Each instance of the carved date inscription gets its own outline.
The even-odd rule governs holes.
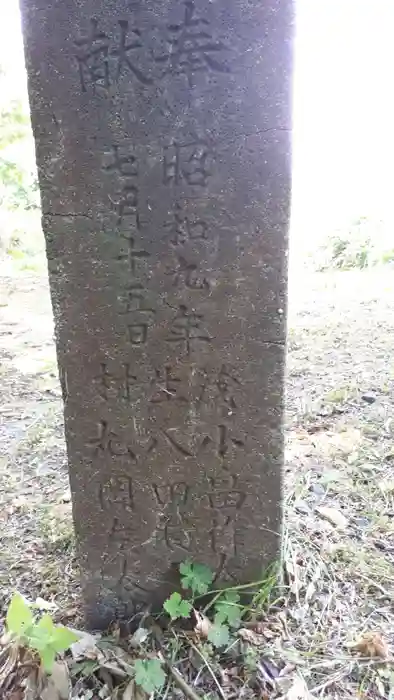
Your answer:
[[[168,343],[179,345],[185,356],[190,357],[193,351],[197,349],[200,344],[205,345],[210,343],[212,339],[210,335],[204,330],[204,318],[202,314],[198,314],[194,310],[181,303],[174,318],[168,335],[166,339]]]
[[[209,524],[209,545],[213,554],[217,555],[216,578],[224,575],[231,576],[231,560],[238,555],[237,520],[248,499],[248,494],[239,484],[239,477],[233,474],[223,473],[223,475],[214,478],[208,477],[203,483],[190,485],[184,481],[167,484],[152,484],[152,492],[156,506],[157,522],[155,538],[163,543],[171,552],[179,548],[187,554],[195,549],[195,524],[193,520],[192,512],[202,510],[204,517]]]
[[[193,495],[192,490],[184,481],[172,484],[163,486],[152,484],[152,492],[157,508],[157,527],[156,536],[163,541],[170,551],[179,548],[189,553],[192,541],[193,524],[189,518],[191,512]]]
[[[167,403],[171,401],[186,404],[190,402],[189,383],[186,378],[170,365],[166,364],[163,368],[155,368],[155,376],[151,383],[151,392],[149,400],[151,404],[158,404]]]
[[[169,144],[164,147],[163,162],[163,184],[179,185],[183,181],[188,185],[194,187],[205,187],[208,183],[209,179],[212,174],[212,166],[214,158],[214,154],[212,146],[206,139],[196,137],[189,141],[178,141],[174,140]]]
[[[118,298],[120,304],[119,313],[126,318],[127,338],[132,346],[142,346],[147,343],[149,330],[155,317],[156,311],[148,297],[148,292],[143,276],[144,268],[149,262],[151,255],[142,245],[138,245],[137,240],[141,235],[142,224],[139,210],[138,163],[132,148],[124,145],[113,144],[110,151],[104,154],[103,171],[110,175],[115,174],[121,187],[121,192],[115,200],[109,195],[109,200],[117,218],[117,224],[120,229],[121,246],[116,259],[127,266],[129,279]]]
[[[183,255],[177,255],[173,264],[168,266],[167,272],[166,274],[170,276],[174,287],[185,287],[190,290],[202,290],[209,291],[211,286],[210,281],[207,276],[199,273],[198,266],[195,262],[188,261]]]
[[[123,401],[130,405],[143,395],[152,406],[172,402],[194,405],[196,411],[203,407],[214,408],[217,416],[224,419],[234,416],[239,406],[243,391],[242,383],[233,367],[223,364],[218,369],[199,367],[192,368],[188,363],[174,364],[166,363],[144,368],[143,373],[137,371],[130,362],[115,362],[108,360],[99,364],[99,369],[93,380],[98,395],[105,401]],[[185,343],[184,327],[180,339],[176,328],[176,340]]]
[[[208,240],[208,226],[207,222],[200,218],[191,218],[185,214],[181,205],[176,202],[169,220],[165,222],[165,227],[168,231],[170,245],[174,247],[183,246],[188,242],[202,241],[205,242]]]
[[[211,277],[207,274],[200,271],[200,257],[201,243],[206,248],[209,242],[209,235],[208,224],[200,218],[191,218],[184,214],[181,205],[176,201],[170,219],[163,224],[168,231],[169,244],[172,251],[172,260],[167,266],[166,274],[171,278],[173,287],[187,291],[202,291],[209,292],[213,285]]]
[[[200,437],[193,435],[191,437],[174,428],[158,429],[142,437],[137,436],[134,429],[130,427],[130,436],[126,438],[119,435],[110,425],[108,421],[101,420],[97,427],[97,434],[89,441],[88,445],[91,449],[93,458],[100,456],[115,458],[125,458],[132,463],[143,462],[151,455],[156,453],[160,454],[164,447],[169,447],[179,458],[202,458],[207,451],[211,451],[220,461],[223,468],[227,470],[233,452],[239,450],[245,450],[247,437],[238,434],[232,426],[223,423],[212,427],[210,431]]]

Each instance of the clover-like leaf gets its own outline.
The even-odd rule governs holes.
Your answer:
[[[172,620],[175,620],[179,618],[189,618],[192,608],[192,606],[189,601],[182,599],[181,595],[178,592],[174,592],[165,602],[163,606],[164,610],[169,614]]]
[[[226,623],[231,627],[236,628],[240,626],[241,620],[241,608],[239,604],[240,596],[236,591],[227,591],[222,598],[219,599],[215,604],[215,623],[221,624]]]
[[[188,561],[180,564],[181,584],[184,589],[190,589],[194,596],[196,593],[203,594],[207,593],[213,580],[213,574],[209,567],[202,564],[196,564]]]
[[[146,693],[150,694],[159,689],[164,685],[166,677],[162,667],[161,662],[157,659],[149,659],[147,660],[137,660],[134,665],[135,673],[135,681]]]
[[[208,641],[212,643],[215,648],[219,648],[228,645],[230,641],[230,636],[229,629],[227,625],[219,624],[213,624],[208,633]]]

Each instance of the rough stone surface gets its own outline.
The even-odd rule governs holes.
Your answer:
[[[280,545],[283,384],[286,302],[286,260],[290,189],[290,110],[292,0],[189,0],[21,0],[33,128],[35,138],[60,371],[65,403],[65,423],[73,504],[88,624],[102,627],[115,617],[129,618],[147,602],[159,603],[172,584],[176,564],[187,558],[208,563],[219,581],[254,579],[278,554]]]

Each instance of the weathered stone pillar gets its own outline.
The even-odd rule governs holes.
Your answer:
[[[281,517],[282,427],[286,292],[286,266],[290,189],[292,0],[140,0],[21,0],[31,109],[36,148],[59,363],[65,406],[65,425],[74,513],[88,624],[102,627],[115,617],[128,618],[148,601],[157,602],[166,595],[175,564],[188,558],[211,565],[219,581],[245,581],[259,576],[263,567],[279,556]]]

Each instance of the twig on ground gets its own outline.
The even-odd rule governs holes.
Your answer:
[[[348,665],[340,670],[335,674],[334,674],[323,683],[309,690],[312,695],[324,690],[332,684],[342,680],[349,674],[350,674],[352,666]]]
[[[193,644],[190,640],[188,640],[189,644],[193,649],[200,657],[204,662],[217,687],[220,695],[223,700],[227,700],[222,688],[208,660],[197,646]]]
[[[167,660],[162,652],[159,652],[159,657],[162,661],[174,681],[186,696],[191,700],[201,700],[201,696],[198,695],[185,680],[177,669],[174,668],[168,660]]]
[[[378,590],[386,597],[390,599],[391,599],[391,595],[389,591],[375,581],[371,579],[362,573],[358,572],[359,577],[361,578]]]

